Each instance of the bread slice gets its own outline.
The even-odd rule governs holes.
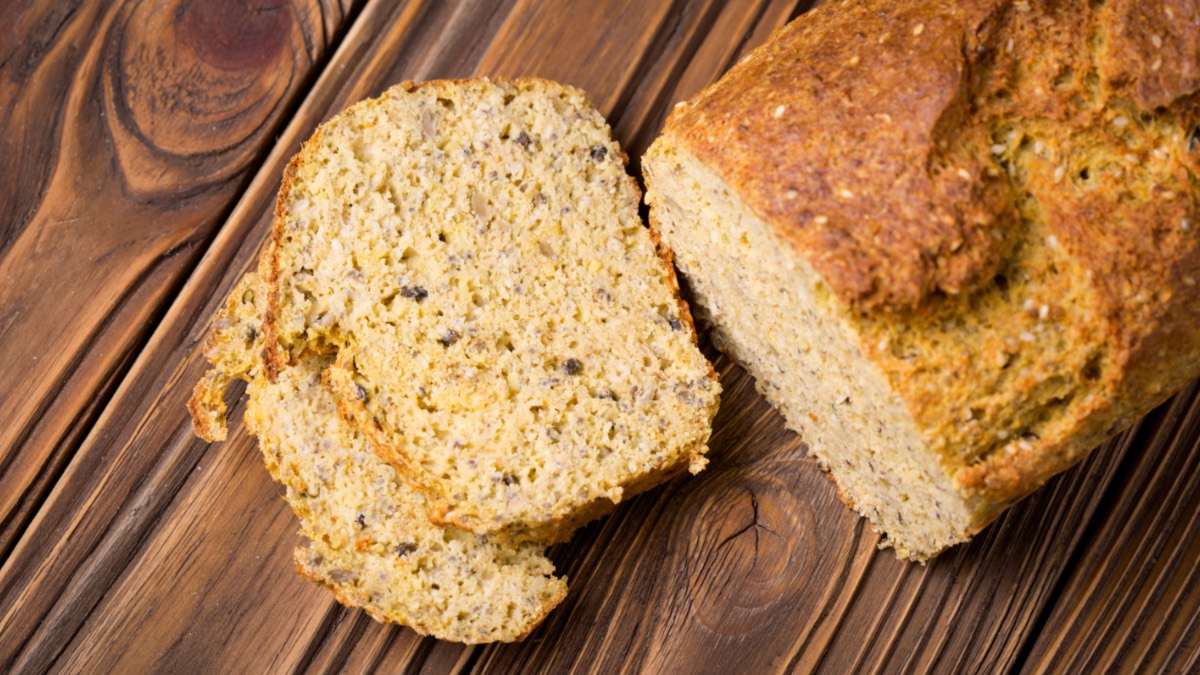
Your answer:
[[[274,378],[310,352],[334,359],[326,377],[344,411],[402,477],[427,496],[433,521],[517,541],[555,542],[621,500],[686,469],[701,470],[719,391],[714,372],[698,349],[688,307],[680,300],[669,257],[638,218],[639,191],[603,118],[578,90],[542,80],[492,81],[481,79],[400,85],[348,109],[321,127],[288,167],[278,206],[266,339],[268,377]]]
[[[215,366],[200,384],[190,406],[198,429],[210,436],[224,435],[223,403],[216,405],[231,377],[250,378],[246,419],[249,430],[258,436],[266,464],[273,478],[287,488],[286,498],[302,523],[301,531],[310,544],[296,548],[295,557],[300,574],[329,588],[344,605],[361,608],[378,620],[405,624],[424,634],[467,643],[522,640],[566,594],[566,581],[553,576],[553,566],[538,545],[504,546],[484,536],[431,524],[425,517],[425,500],[400,480],[393,468],[375,455],[368,441],[338,415],[334,396],[320,383],[330,358],[309,354],[269,383],[256,363],[262,343],[255,330],[265,295],[257,275],[251,273],[236,287],[216,323],[208,356]]]
[[[738,359],[835,478],[843,498],[882,531],[899,556],[922,560],[972,536],[1009,506],[1200,374],[1200,247],[1196,95],[1200,26],[1153,3],[864,1],[823,5],[783,29],[710,88],[677,108],[643,162],[652,217],[675,252],[719,347]]]

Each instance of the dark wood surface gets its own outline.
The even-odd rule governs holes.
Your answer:
[[[715,427],[710,470],[635,498],[551,552],[572,586],[569,598],[522,644],[469,647],[438,642],[347,609],[291,572],[297,525],[240,423],[224,444],[208,445],[192,437],[184,403],[204,366],[199,346],[216,305],[258,252],[283,166],[316,125],[348,104],[407,78],[540,75],[582,86],[608,117],[632,158],[651,143],[671,105],[695,92],[810,4],[799,0],[540,0],[365,2],[318,0],[59,2],[29,0],[0,6],[0,397],[0,672],[451,672],[614,671],[763,672],[782,670],[839,672],[1196,671],[1200,662],[1200,392],[1194,385],[1005,515],[979,538],[923,566],[899,562],[849,510],[737,365],[717,359],[725,394]]]

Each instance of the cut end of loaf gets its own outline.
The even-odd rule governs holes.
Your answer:
[[[914,426],[907,411],[860,349],[859,339],[833,307],[833,297],[818,275],[782,241],[769,224],[753,215],[710,168],[666,139],[659,139],[644,159],[652,218],[677,255],[680,269],[690,280],[701,321],[711,327],[715,345],[737,360],[756,380],[757,389],[784,414],[789,426],[801,434],[812,454],[836,481],[842,500],[871,521],[877,531],[886,534],[880,545],[893,547],[901,558],[923,560],[967,539],[981,526],[970,504],[959,493]]]
[[[1200,29],[1151,2],[1019,2],[945,3],[866,1],[817,10],[794,22],[672,115],[645,165],[652,207],[727,349],[743,362],[855,503],[904,554],[922,557],[965,538],[1200,373],[1200,289],[1193,272],[1200,245],[1192,224],[1198,216],[1195,56]],[[765,258],[762,269],[737,270],[735,262]],[[672,176],[674,171],[698,176],[690,186]],[[796,315],[779,322],[776,312],[790,308]]]

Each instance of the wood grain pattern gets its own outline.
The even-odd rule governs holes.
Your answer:
[[[33,193],[33,212],[8,241],[0,263],[0,338],[7,367],[0,375],[0,404],[8,416],[0,432],[0,552],[5,558],[0,580],[0,664],[44,664],[70,632],[121,567],[94,537],[141,532],[138,518],[113,526],[122,495],[152,474],[138,470],[105,474],[115,458],[114,437],[97,436],[92,424],[178,286],[239,193],[239,189],[293,105],[349,8],[340,5],[228,6],[223,17],[178,11],[165,28],[162,3],[127,3],[106,7],[94,3],[47,23],[38,4],[10,20],[16,31],[44,30],[27,41],[6,40],[3,82],[24,77],[5,122],[13,135],[52,138],[50,155],[27,158],[32,175],[39,160],[53,167],[39,192],[21,190],[18,207]],[[233,58],[222,42],[263,40],[270,51]],[[188,464],[170,456],[156,477],[174,481]],[[155,493],[131,507],[154,513],[170,494]],[[192,118],[210,116],[202,141],[188,141]],[[194,97],[179,88],[193,76],[210,80]],[[37,108],[66,109],[61,117],[36,122]],[[41,621],[51,639],[26,640]],[[91,453],[73,454],[87,434],[94,439]],[[132,449],[141,457],[154,457],[158,443]],[[86,556],[94,556],[96,575],[84,574]],[[58,592],[74,582],[80,593],[62,598]],[[145,33],[142,23],[156,20],[161,33]],[[140,147],[117,152],[116,138]],[[22,166],[7,162],[2,170],[23,175]],[[78,489],[90,482],[103,498]],[[52,487],[60,499],[42,501]],[[65,546],[77,553],[53,558]],[[128,179],[125,169],[148,174]],[[219,52],[219,64],[204,60]],[[59,612],[46,614],[55,601]],[[222,7],[209,2],[209,13]]]
[[[1092,534],[1062,586],[1060,596],[1074,600],[1057,604],[1046,622],[1047,630],[1038,637],[1025,670],[1032,672],[1109,672],[1139,668],[1149,672],[1196,672],[1200,664],[1200,611],[1200,451],[1200,389],[1195,384],[1144,424],[1138,443],[1139,451],[1125,456],[1109,500],[1113,507],[1092,524]]]
[[[0,555],[7,553],[123,372],[202,251],[291,106],[301,94],[347,8],[331,1],[324,7],[314,0],[296,3],[180,2],[69,3],[5,3],[7,39],[0,51],[0,135],[13,151],[0,168],[0,207],[6,215],[0,226],[0,355],[7,366],[0,374],[0,407],[7,415],[0,429]]]
[[[582,86],[609,117],[633,162],[652,140],[671,106],[704,86],[811,3],[800,0],[634,2],[630,0],[369,1],[358,11],[334,3],[152,3],[133,0],[108,7],[40,2],[0,7],[0,21],[13,32],[0,45],[0,120],[11,180],[0,181],[0,203],[13,217],[0,223],[0,289],[0,357],[24,367],[0,373],[0,403],[14,421],[0,432],[0,672],[207,672],[947,672],[1155,670],[1194,673],[1200,660],[1200,452],[1200,388],[1193,386],[1001,518],[978,539],[924,566],[900,563],[849,510],[743,371],[721,356],[716,362],[725,389],[707,471],[635,498],[551,552],[572,594],[524,644],[467,647],[430,640],[347,609],[291,572],[297,525],[239,423],[225,444],[207,445],[192,437],[183,404],[203,369],[200,345],[212,312],[253,258],[265,234],[282,166],[317,124],[346,105],[404,79],[541,74]]]

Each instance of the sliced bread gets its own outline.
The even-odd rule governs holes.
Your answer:
[[[311,353],[333,360],[326,377],[345,413],[404,478],[427,497],[433,521],[514,541],[561,542],[575,527],[609,510],[616,502],[686,469],[701,470],[719,390],[713,370],[698,349],[688,308],[680,299],[669,256],[638,218],[639,191],[601,114],[576,89],[541,80],[503,82],[481,79],[400,85],[348,109],[322,126],[289,165],[279,199],[265,325],[267,377],[275,381]]]
[[[379,620],[403,624],[438,638],[470,643],[521,640],[567,594],[565,581],[553,575],[553,565],[544,557],[542,545],[507,546],[477,534],[430,524],[423,497],[401,481],[392,467],[375,455],[367,440],[338,415],[334,396],[320,383],[330,357],[307,355],[269,383],[257,363],[262,345],[256,330],[264,295],[257,275],[251,273],[237,286],[216,322],[208,356],[214,367],[197,388],[190,406],[198,432],[207,437],[224,436],[224,404],[219,400],[232,377],[249,378],[246,420],[250,431],[259,438],[266,465],[276,481],[287,487],[286,498],[300,520],[309,545],[296,548],[295,558],[300,574],[329,588],[343,604],[361,608]]]

